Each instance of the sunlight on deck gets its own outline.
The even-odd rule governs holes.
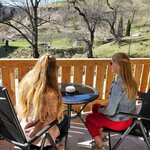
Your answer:
[[[77,144],[82,147],[91,148],[90,143],[92,140],[87,140],[89,141],[86,141],[78,143]]]

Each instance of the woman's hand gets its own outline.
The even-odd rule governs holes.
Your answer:
[[[41,121],[36,121],[38,122],[32,122],[28,123],[25,127],[25,131],[26,135],[32,138],[34,136],[41,130],[46,126],[46,123]]]

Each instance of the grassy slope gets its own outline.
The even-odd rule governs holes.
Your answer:
[[[95,43],[94,50],[94,56],[99,57],[111,57],[113,53],[120,52],[120,51],[128,53],[130,47],[130,55],[133,57],[149,57],[150,59],[150,32],[146,33],[142,33],[142,36],[134,37],[127,37],[123,39],[131,42],[131,44],[124,42],[119,46],[113,42],[101,45],[102,46],[96,46],[96,44]],[[53,47],[63,48],[67,49],[66,48],[74,47],[72,45],[74,41],[75,40],[71,39],[65,37],[63,38],[58,38],[54,39],[50,42],[46,42]],[[20,40],[22,41],[18,41],[10,42],[10,46],[14,46],[21,48],[25,48],[29,46],[29,44],[24,40]],[[135,34],[140,28],[140,31],[144,31],[145,25],[144,27],[134,26],[133,31]],[[150,28],[150,26],[146,26],[146,28]],[[136,29],[137,27],[138,29],[138,30]]]
[[[15,47],[25,48],[29,46],[28,42],[25,40],[21,40],[19,41],[12,41],[10,42],[10,46]]]
[[[123,42],[120,47],[116,44],[112,43],[108,43],[101,46],[97,47],[94,48],[94,55],[97,57],[111,57],[112,55],[113,54],[117,52],[124,52],[128,53],[130,50],[130,55],[133,57],[146,57],[150,58],[150,23],[145,25],[143,25],[143,22],[141,23],[138,22],[138,23],[132,25],[131,34],[137,33],[141,33],[143,35],[141,36],[133,37],[135,36],[125,37],[124,40],[128,40],[129,42],[127,43]],[[130,43],[132,44],[129,44]]]
[[[150,59],[150,33],[142,36],[136,37],[130,37],[127,39],[131,41],[131,44],[129,44],[125,42],[122,43],[120,47],[116,44],[115,45],[112,41],[112,43],[108,43],[101,46],[95,48],[94,51],[95,56],[100,57],[111,57],[112,55],[113,54],[117,52],[123,52],[128,53],[130,50],[130,55],[133,57],[149,57]]]
[[[73,39],[63,38],[61,39],[59,39],[53,40],[51,44],[53,45],[51,46],[58,47],[62,47],[67,48],[71,47],[72,43],[73,43]]]
[[[73,41],[73,39],[65,38],[60,38],[58,39],[58,38],[51,41],[52,42],[39,41],[39,43],[46,43],[51,46],[53,47],[68,48],[72,47]],[[19,41],[13,41],[9,42],[9,45],[13,47],[25,48],[29,46],[29,43],[25,40],[21,40]]]
[[[129,37],[125,39],[131,41],[131,44],[124,42],[119,46],[113,42],[101,45],[102,46],[94,46],[94,56],[98,57],[102,57],[102,58],[106,57],[111,57],[112,55],[113,54],[117,52],[124,52],[128,53],[130,47],[130,55],[133,57],[149,57],[150,59],[150,33],[142,36],[136,37]],[[72,39],[64,38],[60,39],[52,40],[51,43],[47,43],[53,47],[59,48],[63,48],[66,49],[72,47],[73,41]],[[10,46],[19,47],[21,50],[21,48],[25,48],[29,46],[27,42],[25,41],[13,41],[15,42],[10,42]]]

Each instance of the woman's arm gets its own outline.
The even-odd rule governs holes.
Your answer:
[[[117,84],[113,84],[112,91],[111,89],[111,94],[109,99],[109,103],[107,107],[105,108],[101,108],[100,107],[99,112],[109,116],[111,116],[115,115],[115,114],[117,110],[118,105],[122,97],[122,91],[121,87]]]
[[[35,122],[30,122],[25,126],[24,130],[26,135],[31,138],[34,136],[45,127],[49,125],[51,122],[47,121],[46,122],[42,121],[38,120],[40,121],[38,121],[34,123]],[[55,125],[49,129],[50,133],[55,140],[60,134],[60,132],[57,126],[58,125]]]

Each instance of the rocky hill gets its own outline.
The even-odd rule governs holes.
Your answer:
[[[39,12],[39,18],[50,17],[50,21],[44,24],[39,27],[39,49],[41,54],[47,52],[58,57],[65,57],[69,58],[74,57],[86,57],[85,48],[84,50],[85,44],[77,40],[75,36],[79,33],[84,30],[87,32],[85,25],[81,26],[79,24],[76,20],[72,20],[68,17],[69,15],[67,6],[62,3],[57,4],[53,3],[55,4],[50,4],[44,7],[40,5]],[[29,45],[25,41],[23,37],[14,29],[3,24],[0,24],[0,49],[1,53],[0,54],[0,58],[4,57],[15,58],[22,57],[24,58],[31,57],[31,51]],[[145,1],[143,0],[137,0],[141,2],[137,5],[142,5],[138,11],[136,10],[132,26],[131,34],[140,34],[139,38],[143,37],[142,36],[150,33],[150,16],[148,15],[150,12],[150,8],[140,3]],[[109,29],[100,28],[96,30],[95,36],[95,40],[94,49],[96,54],[98,53],[100,56],[104,56],[100,52],[102,44],[105,48],[107,43],[111,43],[107,49],[112,49],[113,43],[106,41],[112,38],[112,36]],[[28,16],[20,10],[15,8],[9,7],[4,7],[2,11],[6,10],[7,19],[11,18],[12,12],[16,12],[15,14],[17,19],[18,15],[19,15],[23,22],[25,26],[30,26]],[[10,41],[10,45],[9,50],[6,51],[2,41],[6,39]],[[124,25],[124,30],[125,30],[127,22],[125,20]],[[40,46],[42,45],[48,45],[46,46]],[[96,57],[99,57],[99,55],[96,55]],[[23,46],[20,44],[23,43]],[[112,54],[108,55],[109,56]]]

